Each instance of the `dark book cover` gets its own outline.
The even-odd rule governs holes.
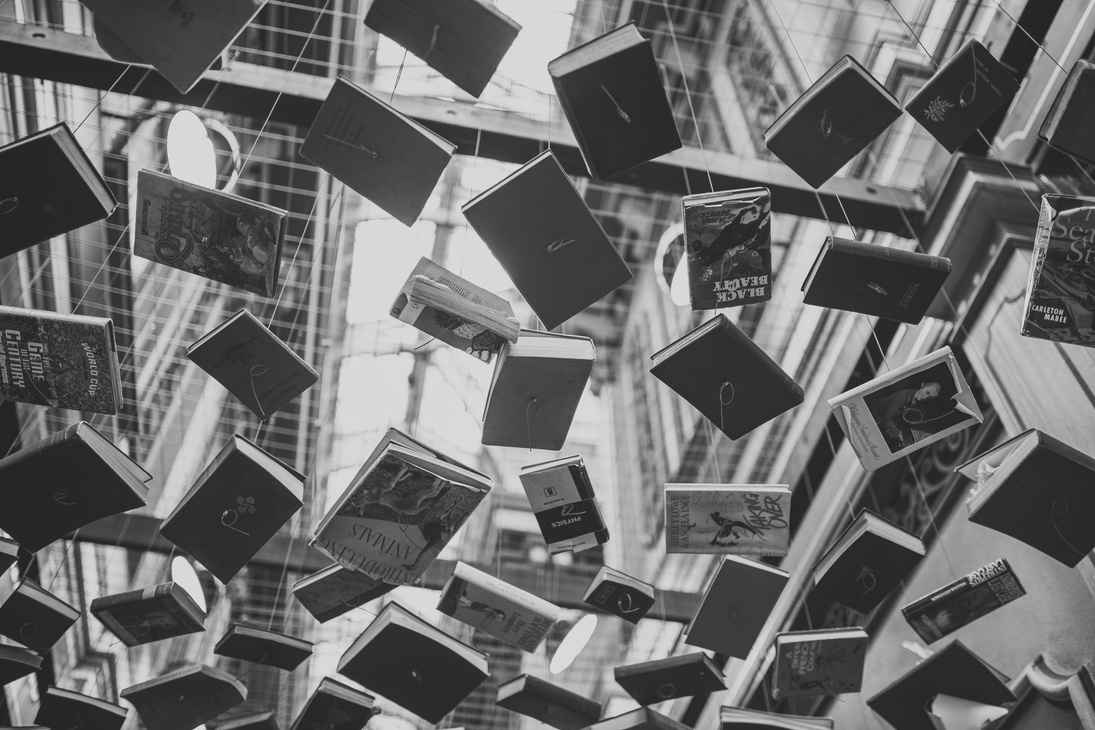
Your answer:
[[[89,611],[126,645],[130,647],[159,641],[170,638],[204,631],[205,613],[181,586],[172,581],[144,588],[97,598],[90,603]]]
[[[192,665],[123,689],[119,696],[134,705],[147,730],[192,730],[244,702],[247,697],[247,689],[237,680],[226,673],[206,665]]]
[[[685,644],[744,659],[748,655],[789,579],[787,572],[738,556],[728,555],[723,558],[686,630]]]
[[[527,674],[522,674],[499,685],[496,705],[537,720],[546,725],[562,730],[581,730],[601,719],[603,709],[602,704],[540,678]]]
[[[19,545],[16,541],[5,538],[0,536],[0,574],[6,572],[8,568],[16,562],[18,557]]]
[[[146,505],[148,488],[145,483],[152,477],[86,422],[80,422],[0,459],[0,498],[5,506],[0,512],[0,528],[13,537],[27,551],[34,552],[96,520]]]
[[[395,588],[394,584],[388,583],[343,566],[335,564],[295,582],[292,589],[295,598],[320,624],[333,619],[386,594]]]
[[[910,626],[924,642],[930,644],[1017,599],[1027,593],[1005,559],[998,559],[945,586],[903,607],[901,612]]]
[[[246,662],[293,671],[313,654],[313,643],[267,629],[233,622],[214,648],[214,654],[231,658]]]
[[[580,552],[607,542],[609,535],[584,463],[579,455],[558,460],[522,467],[519,477],[551,555],[567,551]]]
[[[281,252],[288,216],[286,211],[142,168],[138,175],[138,198],[134,222],[134,254],[153,261],[266,297],[273,297],[277,292]]]
[[[62,601],[29,578],[23,579],[0,594],[0,634],[40,653],[49,651],[53,646],[73,625],[80,615],[74,607]]]
[[[511,278],[515,285],[547,330],[553,329],[632,279],[632,273],[551,151],[547,150],[495,185],[464,205],[462,212]]]
[[[853,58],[846,55],[835,64],[798,99],[790,105],[764,134],[767,148],[812,187],[819,188],[901,116],[903,110],[897,100]]]
[[[1043,196],[1031,263],[1030,276],[1023,308],[1024,316],[1020,332],[1024,336],[1083,346],[1095,346],[1095,223],[1089,219],[1095,211],[1095,199],[1047,194]]]
[[[772,297],[771,210],[770,192],[765,188],[750,188],[740,190],[691,195],[682,198],[682,205],[691,309],[695,311],[723,308],[768,301]]]
[[[960,642],[953,642],[921,662],[883,690],[866,701],[868,706],[894,727],[903,730],[936,730],[926,710],[927,702],[940,693],[987,704],[998,705],[1015,701],[1015,697],[1007,685],[1007,678]]]
[[[0,645],[0,687],[39,670],[43,660],[43,656],[32,649],[5,645]]]
[[[802,288],[806,304],[861,313],[918,325],[952,270],[950,259],[880,245],[827,236]]]
[[[117,204],[99,173],[92,164],[66,124],[62,122],[0,147],[0,214],[5,231],[0,246],[0,257],[7,256],[109,216]]]
[[[188,348],[187,356],[222,385],[262,420],[266,420],[318,381],[320,374],[244,308]]]
[[[0,305],[0,331],[4,332],[0,353],[0,398],[17,402],[113,415],[121,409],[123,404],[119,362],[112,321],[106,318],[41,311]]]
[[[215,730],[281,730],[274,711],[268,709],[267,711],[255,712],[236,716],[217,724]]]
[[[803,402],[804,393],[801,387],[789,376],[757,345],[724,315],[720,313],[651,357],[653,362],[650,372],[693,406],[732,440],[740,438],[759,426]]]
[[[301,156],[325,170],[407,226],[411,226],[418,218],[454,152],[456,147],[341,75],[335,82],[314,121],[300,149]]]
[[[602,566],[584,595],[583,602],[617,616],[634,625],[645,616],[655,603],[655,587],[606,566]]]
[[[976,39],[970,38],[949,60],[945,62],[905,106],[905,110],[950,153],[955,153],[970,136],[1001,107],[1009,103],[1019,89],[1019,84],[1007,69]]]
[[[588,730],[688,730],[689,726],[647,707],[643,707],[601,721],[588,726]]]
[[[329,677],[324,677],[292,724],[291,730],[361,730],[379,710],[374,707],[375,697]]]
[[[160,534],[198,561],[223,583],[228,583],[302,506],[304,476],[238,434],[232,437],[202,473],[176,507],[161,523]]]
[[[833,695],[858,692],[861,688],[868,641],[868,636],[863,629],[856,627],[780,633],[776,637],[772,692],[773,699],[815,695]]]
[[[665,484],[664,497],[665,526],[664,535],[666,553],[697,553],[766,556],[782,556],[787,554],[790,541],[791,490],[788,485],[760,484],[699,484]]]
[[[1095,138],[1089,133],[1095,124],[1095,63],[1079,58],[1072,66],[1064,84],[1060,89],[1036,135],[1054,149],[1090,164],[1095,164]]]
[[[697,652],[613,668],[615,680],[629,695],[642,705],[649,705],[672,699],[726,690],[725,678],[712,659],[702,652]]]
[[[641,35],[632,21],[565,53],[549,62],[548,68],[560,105],[573,132],[589,172],[595,179],[604,180],[637,165],[683,147],[662,82],[662,78],[650,42]]]
[[[373,0],[363,21],[367,27],[390,38],[472,96],[479,98],[521,29],[520,25],[500,11],[488,0]]]
[[[72,691],[51,686],[42,694],[39,709],[35,717],[36,724],[56,730],[75,728],[79,730],[121,730],[128,713],[127,709],[119,705]]]

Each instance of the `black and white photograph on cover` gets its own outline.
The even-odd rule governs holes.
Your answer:
[[[954,398],[958,391],[958,386],[945,361],[921,372],[914,373],[862,398],[866,407],[877,424],[888,447],[894,452],[918,443],[950,427],[968,421],[970,425],[977,420],[973,415],[960,409]]]

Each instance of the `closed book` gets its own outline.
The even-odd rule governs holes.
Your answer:
[[[743,332],[723,314],[719,313],[652,356],[651,373],[694,407],[732,440],[740,438],[766,422],[802,403],[804,399],[804,391],[789,375]]]
[[[247,697],[247,688],[229,674],[212,667],[194,664],[126,688],[120,692],[120,696],[133,704],[147,730],[192,730],[244,702]]]
[[[1088,221],[1095,208],[1095,199],[1046,194],[1042,196],[1040,214],[1036,231],[1020,332],[1024,336],[1077,345],[1095,346],[1095,224]]]
[[[557,451],[563,447],[579,403],[588,382],[596,356],[596,348],[591,338],[523,329],[517,343],[504,345],[497,359],[484,410],[482,444]]]
[[[1090,528],[1095,522],[1095,458],[1037,429],[1028,429],[955,469],[978,483],[967,503],[970,521],[1009,535],[1073,568],[1095,548],[1095,532]]]
[[[597,179],[603,180],[683,146],[662,82],[662,77],[650,41],[641,35],[634,22],[629,22],[570,50],[548,63],[548,71],[564,114],[574,134],[590,175]]]
[[[489,676],[486,654],[453,638],[396,603],[388,604],[343,655],[338,663],[338,672],[431,723],[438,723]]]
[[[867,633],[861,627],[779,633],[776,638],[772,688],[771,692],[774,699],[814,695],[833,695],[858,692],[861,688],[868,641]]]
[[[412,225],[419,216],[453,154],[455,146],[342,76],[336,79],[318,113],[300,149],[301,156],[323,169],[407,226]]]
[[[272,297],[276,294],[279,278],[281,252],[289,214],[281,209],[143,168],[138,174],[137,207],[139,215],[134,222],[134,255],[265,297]]]
[[[498,183],[469,201],[460,210],[494,255],[547,330],[552,330],[632,279],[632,273],[570,179],[563,170],[551,150],[546,150]]]
[[[54,729],[75,728],[82,730],[121,730],[128,713],[126,708],[108,701],[54,686],[49,686],[41,696],[39,709],[35,717],[35,724]]]
[[[772,294],[771,226],[771,197],[768,188],[758,187],[683,196],[682,207],[690,301],[692,311],[716,309],[769,301]]]
[[[663,714],[646,707],[639,708],[589,725],[587,730],[687,730],[688,726]]]
[[[642,619],[653,606],[655,602],[655,588],[651,585],[603,564],[584,594],[583,602],[599,609],[617,616],[633,624]]]
[[[205,613],[183,587],[173,581],[93,599],[88,610],[126,645],[130,647],[159,641],[170,638],[204,631]]]
[[[330,677],[323,677],[303,708],[293,722],[290,730],[361,730],[379,710],[375,705],[375,696],[349,686]]]
[[[217,724],[215,730],[281,730],[274,711],[267,710],[258,712],[252,712],[232,717]]]
[[[580,552],[604,543],[608,540],[609,534],[596,499],[590,479],[581,456],[577,455],[522,467],[519,477],[551,555],[567,551]]]
[[[724,675],[712,659],[702,652],[697,652],[613,668],[615,680],[630,696],[642,705],[649,705],[673,699],[726,690]]]
[[[740,658],[747,657],[789,579],[787,572],[762,563],[728,554],[720,562],[686,630],[685,644]]]
[[[386,594],[395,588],[395,584],[387,583],[336,563],[293,583],[292,590],[295,598],[320,624],[333,619]]]
[[[887,129],[903,113],[900,104],[868,71],[849,55],[845,55],[783,112],[764,133],[766,147],[813,188],[819,188]]]
[[[6,645],[0,645],[0,686],[3,686],[19,678],[37,671],[41,666],[43,659],[42,655],[32,649]]]
[[[19,545],[16,541],[5,538],[0,536],[0,574],[6,572],[8,568],[16,562],[18,557]]]
[[[902,613],[910,626],[925,643],[932,643],[989,613],[1025,595],[1025,590],[1005,559],[998,559],[941,588],[903,607]]]
[[[720,721],[719,730],[831,730],[835,727],[833,718],[795,715],[768,712],[746,708],[723,706],[720,710]]]
[[[264,665],[291,671],[312,656],[313,648],[312,642],[261,627],[232,622],[226,632],[214,647],[214,654],[236,659],[245,662]]]
[[[0,398],[22,403],[114,415],[124,406],[119,362],[112,321],[106,318],[27,309],[0,305],[0,331],[4,332],[0,353]]]
[[[237,433],[230,439],[196,480],[194,484],[160,526],[160,534],[199,562],[223,583],[228,583],[302,506],[304,476]]]
[[[0,634],[40,653],[47,652],[73,625],[81,614],[77,609],[61,600],[29,578],[25,577],[15,585],[6,580],[0,581]]]
[[[246,309],[242,309],[188,347],[187,357],[220,383],[260,419],[266,420],[318,381],[319,373],[307,363]]]
[[[1089,131],[1095,122],[1095,63],[1079,58],[1071,68],[1064,84],[1060,89],[1038,131],[1037,136],[1055,149],[1089,164],[1095,163],[1095,141]]]
[[[666,484],[665,489],[665,548],[667,553],[703,553],[772,556],[786,555],[790,536],[789,524],[791,491],[787,485]]]
[[[528,652],[535,652],[560,616],[561,609],[548,601],[462,562],[458,561],[452,574],[441,591],[437,610],[504,642]]]
[[[861,313],[912,324],[919,323],[951,272],[951,260],[946,258],[830,236],[826,238],[802,287],[805,304]]]
[[[601,719],[603,709],[601,704],[538,677],[522,674],[499,685],[495,705],[532,718],[546,725],[562,730],[581,730]]]
[[[0,257],[7,256],[109,216],[116,208],[116,201],[103,179],[65,123],[61,122],[0,147],[0,168],[6,171],[0,182],[0,214],[4,223],[4,235],[0,247]]]

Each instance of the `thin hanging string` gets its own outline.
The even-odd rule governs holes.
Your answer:
[[[1066,538],[1057,522],[1057,516],[1066,514],[1069,510],[1070,505],[1067,499],[1061,498],[1055,498],[1050,505],[1050,514],[1051,522],[1057,534],[1061,541],[1081,558],[1086,556],[1087,552],[1079,549],[1075,546]]]
[[[946,548],[945,542],[941,531],[935,519],[934,513],[929,503],[927,495],[919,476],[915,468],[910,455],[906,454],[905,459],[909,469],[916,483],[917,489],[923,504],[923,508],[927,514],[929,522],[935,532],[938,544],[950,569],[951,573],[953,579],[957,580],[958,574]]]
[[[393,104],[398,85],[400,81],[404,69],[408,51],[404,48],[404,53],[397,71],[389,101],[389,105]],[[436,38],[437,26],[435,26],[434,34],[434,38]],[[431,51],[433,47],[431,42]]]
[[[828,428],[828,420],[823,430],[835,463],[837,456],[837,449]],[[855,509],[850,496],[846,492],[845,497],[846,505],[848,509],[850,519],[854,522],[856,515]]]
[[[1051,60],[1059,69],[1067,74],[1067,72],[1049,52],[1036,40],[1029,33],[1004,7],[998,0],[992,0],[1001,12],[1032,42],[1041,50],[1043,54]]]
[[[531,421],[534,417],[539,415],[541,411],[541,405],[538,398],[533,398],[527,403],[525,412],[526,422],[526,432],[528,440],[528,448],[530,452],[533,450],[532,439],[532,428]],[[530,415],[530,410],[534,404],[536,407],[536,412]]]
[[[463,276],[464,271],[464,265],[468,248],[468,235],[470,224],[465,216],[463,227],[463,232],[461,244],[461,255],[457,274]],[[477,179],[476,174],[478,167],[480,150],[480,146],[482,135],[482,127],[477,128],[475,149],[471,167],[471,179]],[[469,200],[475,197],[479,191],[469,191]],[[548,145],[550,149],[550,121],[551,117],[549,112],[549,134]]]
[[[715,191],[712,177],[707,160],[702,138],[702,132],[696,116],[687,80],[687,74],[680,51],[669,6],[667,0],[662,0],[663,9],[665,13],[669,31],[676,57],[686,98],[696,133],[697,144],[704,162],[705,169],[711,192]]]
[[[317,186],[317,193],[300,235],[289,267],[283,277],[281,290],[275,302],[267,323],[267,327],[271,327],[281,301],[290,283],[290,275],[295,267],[300,250],[304,241],[307,237],[307,232],[315,213],[321,197],[319,191],[323,189],[328,176],[327,171],[322,171]],[[345,186],[339,188],[338,194],[334,196],[327,212],[328,219],[336,204],[340,203]],[[323,243],[319,241],[314,241],[312,245],[318,248]]]
[[[687,166],[682,159],[681,166],[681,170],[683,178],[686,195],[692,195],[693,193]],[[657,65],[662,83],[663,89],[669,88],[669,79],[666,65],[658,61]],[[646,10],[650,5],[644,5],[644,17]]]
[[[117,85],[133,66],[133,64],[129,62],[116,79],[107,90],[100,95],[95,103],[80,122],[78,123],[73,130],[74,135],[83,125],[100,107],[105,98],[110,94]],[[145,78],[150,73],[151,69],[148,69],[145,73]],[[143,82],[144,78],[140,80]]]
[[[709,447],[711,455],[715,468],[715,481],[721,484],[722,476],[721,467],[719,463],[718,452],[719,448],[718,437],[710,420],[704,419],[709,441]]]
[[[605,9],[606,0],[602,0],[599,4],[601,18],[602,24],[602,32],[606,34],[608,33],[608,25],[606,16]]]

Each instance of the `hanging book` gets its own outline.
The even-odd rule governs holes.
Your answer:
[[[24,577],[20,582],[13,584],[8,580],[0,581],[0,634],[40,653],[48,652],[75,623],[80,615],[79,611],[50,592],[28,577]]]
[[[32,649],[6,645],[0,645],[0,687],[39,670],[43,660],[43,656]]]
[[[589,725],[587,730],[689,730],[689,726],[647,707],[642,707]]]
[[[938,589],[902,608],[902,613],[910,626],[925,643],[932,643],[987,614],[1023,596],[1026,592],[1005,559],[998,559],[945,586]]]
[[[805,716],[766,712],[759,710],[727,706],[722,706],[719,713],[720,721],[719,730],[834,730],[834,719],[827,717]]]
[[[747,657],[789,579],[787,572],[762,563],[732,555],[725,555],[720,563],[685,631],[685,644],[740,658]]]
[[[655,603],[655,587],[603,564],[583,596],[583,602],[624,619],[630,623],[635,624],[645,616]]]
[[[126,708],[108,701],[51,685],[41,696],[39,708],[35,718],[36,724],[52,729],[85,728],[89,730],[121,730],[129,712]]]
[[[771,695],[775,699],[814,695],[833,695],[858,692],[862,685],[868,638],[866,631],[859,627],[778,633],[775,642],[775,655]]]
[[[559,730],[581,730],[600,720],[602,715],[602,704],[535,676],[522,674],[498,685],[496,705],[531,718]]]
[[[192,730],[244,702],[247,697],[247,688],[236,679],[224,672],[209,666],[195,664],[168,673],[121,690],[120,696],[133,704],[146,730]]]
[[[290,730],[362,730],[372,717],[381,711],[375,705],[375,696],[349,686],[330,677],[323,677],[303,708],[293,722]]]
[[[335,618],[386,594],[397,587],[336,563],[293,583],[292,590],[295,598],[320,624]]]
[[[709,656],[701,652],[697,652],[623,666],[618,666],[613,669],[615,681],[636,701],[643,705],[649,705],[673,699],[723,691],[726,687],[723,673]]]
[[[972,701],[946,694],[939,693],[925,707],[936,730],[960,730],[995,727],[992,723],[1008,714],[1011,708],[999,705],[993,705]]]
[[[1088,164],[1095,164],[1095,141],[1090,133],[1091,117],[1095,100],[1095,64],[1085,59],[1079,59],[1074,62],[1063,85],[1058,92],[1036,135],[1054,149]]]
[[[281,730],[274,711],[267,710],[259,712],[249,713],[235,716],[218,724],[215,730]]]
[[[665,489],[665,548],[667,553],[703,553],[772,556],[786,555],[789,543],[790,487],[783,485],[666,484]]]
[[[16,541],[0,536],[0,574],[4,573],[17,561],[19,549],[19,545]]]
[[[90,603],[89,611],[127,646],[131,647],[204,631],[205,612],[182,586],[170,581],[156,585],[97,598]]]
[[[592,487],[587,470],[581,456],[577,455],[522,467],[519,477],[549,551],[552,555],[567,551],[580,552],[608,542],[609,535]]]
[[[293,672],[302,663],[312,656],[313,650],[312,642],[261,627],[233,622],[214,648],[214,654],[236,659],[242,662],[259,664]]]

